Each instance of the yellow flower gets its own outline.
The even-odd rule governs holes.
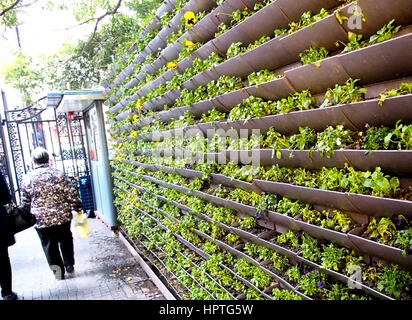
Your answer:
[[[186,40],[185,41],[185,45],[190,48],[193,48],[195,45],[192,41]]]
[[[177,65],[173,62],[169,62],[167,65],[168,68],[171,69],[177,69]]]
[[[137,136],[137,132],[135,131],[133,132],[129,135],[133,138],[135,138]]]
[[[122,162],[122,158],[118,155],[117,156],[117,160],[120,162]]]
[[[135,187],[132,191],[133,194],[137,194],[137,191]]]
[[[192,27],[196,22],[196,18],[195,14],[191,11],[187,11],[184,16],[186,26]]]
[[[138,115],[134,115],[133,117],[133,121],[136,122],[138,122]]]
[[[144,106],[141,104],[141,100],[139,98],[136,102],[136,108],[140,109]],[[133,118],[134,120],[134,117]]]
[[[117,148],[117,149],[119,152],[123,144],[121,143],[120,143]]]
[[[120,194],[120,198],[124,199],[124,195],[122,194]]]

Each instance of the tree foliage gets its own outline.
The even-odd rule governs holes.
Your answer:
[[[129,0],[122,3],[123,11],[127,11],[127,16],[119,10],[107,17],[107,22],[101,25],[98,29],[83,40],[79,40],[74,44],[67,43],[56,52],[45,56],[31,57],[20,51],[15,53],[15,61],[9,65],[3,70],[5,81],[21,91],[24,102],[28,104],[37,98],[39,94],[44,94],[49,91],[73,90],[98,86],[106,77],[108,68],[113,62],[116,56],[120,56],[138,37],[142,22],[152,10],[161,4],[162,0]],[[48,4],[44,8],[51,9],[56,6],[63,10],[74,10],[76,18],[80,21],[89,23],[98,20],[89,18],[100,12],[102,8],[109,12],[118,1],[100,0],[79,1],[73,0],[74,7],[68,5],[66,0]],[[95,3],[88,7],[87,3]],[[6,0],[1,0],[3,5]]]

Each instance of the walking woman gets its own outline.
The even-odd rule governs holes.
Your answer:
[[[82,207],[78,192],[64,173],[56,169],[49,166],[49,154],[44,148],[40,147],[33,150],[32,155],[34,170],[27,174],[23,180],[21,206],[36,216],[37,220],[35,227],[41,242],[48,263],[55,276],[59,280],[64,279],[65,272],[73,273],[74,269],[74,253],[72,233],[70,229],[73,216],[72,211],[80,212]]]
[[[1,295],[4,300],[16,300],[17,296],[12,290],[12,273],[8,251],[8,246],[14,245],[15,241],[14,236],[9,233],[8,228],[8,219],[7,212],[4,206],[5,205],[11,202],[11,197],[5,180],[0,170],[0,277]]]

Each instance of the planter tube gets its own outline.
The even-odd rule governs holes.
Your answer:
[[[412,202],[410,201],[364,195],[352,193],[352,194],[334,191],[324,190],[298,186],[285,183],[275,182],[260,180],[254,180],[254,183],[263,191],[272,193],[314,204],[316,204],[331,208],[335,208],[346,211],[359,213],[377,217],[383,216],[390,217],[394,214],[402,213],[406,215],[412,215]]]

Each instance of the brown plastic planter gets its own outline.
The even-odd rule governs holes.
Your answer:
[[[364,150],[343,150],[342,152],[350,165],[358,169],[364,171],[369,170],[373,171],[378,166],[387,174],[391,174],[403,176],[412,176],[412,151],[400,150],[378,150],[374,151],[370,154],[366,155]]]
[[[175,41],[174,43],[168,45],[162,52],[162,56],[168,61],[172,61],[176,59],[179,55],[181,51],[181,44]]]
[[[164,39],[163,40],[159,34],[148,44],[148,47],[150,47],[153,53],[156,54],[156,53],[167,45],[167,43]]]
[[[274,80],[245,88],[249,95],[251,95],[265,99],[275,101],[288,96],[294,93],[295,91],[284,77],[279,79],[274,79]]]
[[[369,84],[399,78],[412,74],[412,33],[388,40],[384,42],[341,55],[337,56],[341,64],[353,79],[361,79],[362,84]]]
[[[243,100],[248,98],[249,96],[248,92],[243,88],[218,96],[213,99],[213,104],[215,105],[217,104],[221,106],[224,110],[229,111],[238,104],[243,102]]]
[[[219,78],[219,76],[214,69],[204,71],[196,75],[192,78],[186,81],[182,84],[183,87],[189,90],[194,90],[200,86],[205,86],[210,82]]]
[[[163,122],[169,122],[173,120],[171,119],[177,119],[181,116],[188,110],[189,110],[189,107],[179,107],[181,108],[176,108],[171,110],[165,111],[163,111],[158,114],[159,119]]]
[[[178,97],[180,97],[181,92],[179,91],[181,90],[173,89],[165,93],[165,97],[166,96],[174,103]]]
[[[366,171],[367,170],[374,171],[376,167],[380,166],[383,172],[403,176],[412,176],[412,167],[408,164],[412,163],[412,151],[400,150],[376,150],[368,155],[366,150],[349,150],[345,149],[337,150],[330,158],[321,156],[319,151],[295,150],[285,149],[279,150],[281,154],[281,159],[277,158],[272,149],[255,149],[253,150],[240,150],[226,151],[227,157],[232,161],[235,159],[240,159],[241,155],[245,154],[250,157],[253,153],[259,156],[260,166],[271,166],[275,164],[285,167],[295,168],[300,167],[308,169],[320,169],[323,167],[331,167],[344,168],[346,163],[358,170]],[[289,157],[292,152],[293,157]]]
[[[291,55],[294,61],[300,60],[299,54],[303,52],[311,46],[318,47],[325,47],[327,50],[332,51],[336,50],[336,42],[339,41],[346,42],[348,37],[347,34],[343,29],[334,15],[331,15],[307,27],[279,39],[280,42],[283,46]]]
[[[337,84],[344,84],[350,77],[343,66],[341,65],[337,56],[327,58],[319,61],[320,65],[312,64],[300,66],[284,72],[285,76],[290,82],[297,92],[307,89],[310,89],[313,94],[323,93],[329,88],[333,88]]]
[[[213,105],[209,100],[205,100],[194,104],[188,107],[190,111],[190,113],[196,117],[197,118],[199,118],[203,115],[201,114],[205,114],[210,110],[212,110],[214,106]]]
[[[245,54],[242,54],[225,61],[225,62],[222,63],[215,67],[215,69],[216,73],[220,76],[226,75],[227,76],[238,76],[242,78],[244,78],[255,71],[257,71],[251,66],[247,60],[242,58]]]
[[[226,0],[228,1],[224,1],[222,5],[221,5],[211,12],[210,17],[210,24],[212,24],[216,26],[216,27],[222,22],[228,22],[232,20],[230,14],[235,11],[241,8],[245,8],[245,5],[239,0]]]
[[[284,183],[261,180],[254,180],[254,184],[263,191],[275,194],[279,194],[287,198],[295,199],[314,204],[322,205],[326,207],[334,208],[338,208],[345,211],[354,212],[360,212],[352,204],[345,193],[338,192],[297,186]]]
[[[400,249],[383,244],[360,237],[355,235],[349,234],[348,237],[353,244],[359,251],[371,256],[375,256],[392,263],[395,263],[406,268],[412,272],[412,255],[403,255]]]
[[[281,195],[302,201],[351,212],[355,212],[377,217],[382,216],[390,217],[394,214],[402,213],[406,215],[412,215],[412,202],[408,201],[364,195],[352,193],[352,194],[334,191],[324,190],[298,186],[284,183],[259,180],[253,180],[257,187],[264,191]]]
[[[177,65],[178,68],[176,69],[181,73],[182,73],[188,68],[192,66],[196,55],[192,54],[191,55],[187,57],[180,61]]]
[[[307,0],[293,1],[293,2],[286,0],[277,0],[276,3],[288,18],[292,21],[300,21],[301,15],[305,12],[310,11],[314,13],[318,13],[322,8],[329,10],[341,4],[339,0]]]
[[[198,49],[194,52],[194,56],[203,60],[208,58],[213,52],[216,52],[216,48],[213,45],[211,41],[210,41]]]
[[[250,191],[254,191],[252,184],[241,180],[231,178],[221,174],[210,174],[213,178],[212,182],[217,185],[221,184],[230,187],[235,188],[239,188]]]
[[[273,70],[296,61],[296,59],[291,58],[289,52],[285,48],[278,38],[274,38],[258,47],[241,55],[242,57],[242,62],[248,63],[253,69],[253,70],[258,71],[266,68],[270,70]]]
[[[204,42],[209,40],[213,37],[216,32],[216,27],[211,20],[211,18],[210,14],[207,14],[202,20],[197,23],[191,28],[190,28],[188,32],[193,40],[191,41],[196,42]]]
[[[359,0],[358,5],[362,8],[362,13],[365,19],[362,22],[361,29],[351,30],[348,25],[348,21],[346,19],[342,26],[348,31],[362,34],[365,39],[372,35],[384,25],[388,23],[390,20],[395,19],[397,24],[405,26],[412,22],[411,2],[407,0],[394,0],[389,2],[384,0]],[[348,17],[352,16],[353,12],[349,12],[350,5],[343,7],[341,13],[342,14]]]

